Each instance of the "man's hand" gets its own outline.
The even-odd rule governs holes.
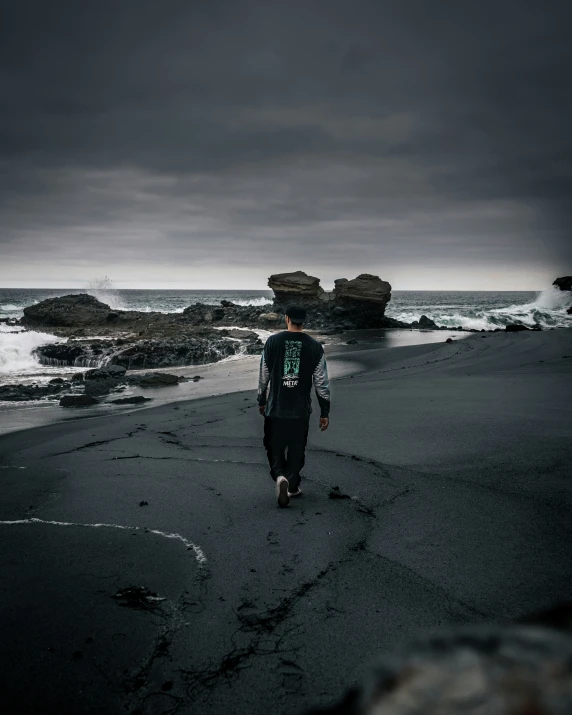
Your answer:
[[[319,424],[320,431],[326,431],[329,425],[329,418],[327,417],[320,417]]]
[[[265,405],[259,405],[258,409],[261,416],[265,416]]]

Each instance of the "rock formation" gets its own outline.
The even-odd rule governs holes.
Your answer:
[[[319,279],[300,271],[290,273],[276,274],[269,278],[268,284],[275,294],[273,305],[274,314],[283,314],[289,304],[302,305],[308,312],[307,326],[312,329],[331,329],[338,331],[360,328],[409,327],[408,324],[385,317],[385,308],[391,297],[391,288],[390,284],[371,274],[362,274],[351,280],[345,278],[337,279],[333,291],[327,293],[319,284]]]
[[[553,285],[557,287],[563,291],[572,291],[572,276],[564,276],[566,277],[561,277],[554,280]]]
[[[377,276],[369,274],[361,274],[354,279],[348,280],[344,278],[336,280],[333,293],[336,304],[347,304],[352,306],[357,302],[366,305],[374,304],[384,310],[391,297],[391,285],[387,282],[382,280]]]
[[[297,301],[298,305],[319,300],[324,295],[324,291],[321,287],[319,278],[307,275],[304,271],[297,271],[295,272],[276,274],[269,276],[268,285],[274,292],[275,296],[275,304],[282,304],[289,301],[292,302]]]
[[[130,311],[112,311],[108,305],[101,302],[91,295],[83,294],[77,294],[47,299],[37,304],[24,308],[24,316],[21,323],[27,327],[74,327],[113,324],[120,320],[124,324],[136,319],[138,314]]]
[[[36,349],[35,354],[42,364],[61,366],[96,367],[107,364],[116,364],[128,369],[153,368],[213,363],[242,351],[248,354],[258,354],[262,349],[262,342],[256,333],[238,328],[258,326],[258,318],[267,308],[263,306],[237,306],[227,301],[219,306],[197,304],[187,307],[183,313],[170,313],[127,311],[111,311],[109,306],[88,295],[80,294],[48,299],[25,309],[21,325],[33,329],[48,329],[60,337],[67,337],[69,341],[44,345]],[[217,325],[236,325],[237,329],[218,329]],[[90,334],[98,335],[97,339],[89,339]]]

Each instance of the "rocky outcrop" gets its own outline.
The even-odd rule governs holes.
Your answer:
[[[277,274],[271,275],[268,281],[268,286],[274,291],[276,304],[284,304],[288,302],[296,302],[302,304],[319,300],[324,296],[324,291],[320,284],[320,279],[316,277],[307,275],[304,271],[297,271],[293,272]]]
[[[378,307],[384,310],[391,297],[391,285],[387,282],[382,280],[377,276],[369,274],[361,274],[354,279],[348,280],[344,278],[336,280],[333,292],[335,303],[339,305],[348,305],[352,306],[358,303],[369,305],[374,304]]]
[[[526,326],[521,324],[510,324],[505,327],[505,331],[508,332],[536,331],[541,331],[542,327],[538,324],[536,324],[531,327]]]
[[[563,291],[572,291],[572,276],[564,276],[566,277],[561,277],[554,280],[553,285]]]
[[[415,321],[411,323],[411,327],[423,329],[427,329],[431,330],[438,329],[439,326],[431,319],[424,315],[422,315],[419,320],[420,321]]]
[[[252,327],[258,324],[260,316],[268,311],[269,306],[242,306],[234,304],[229,301],[223,300],[220,306],[208,305],[197,303],[185,308],[182,315],[176,321],[179,325],[183,324],[189,326],[210,326],[223,325],[227,326],[234,325],[241,327]]]
[[[385,308],[391,297],[391,288],[390,284],[371,274],[361,274],[351,281],[345,278],[337,279],[333,291],[329,292],[324,291],[319,284],[319,279],[300,271],[289,273],[270,276],[268,284],[275,294],[273,305],[273,314],[283,314],[290,304],[302,305],[308,312],[307,327],[311,329],[333,329],[337,331],[366,328],[408,327],[410,325],[384,317]]]
[[[69,395],[65,395],[60,399],[59,403],[61,407],[82,407],[95,405],[99,402],[95,397],[87,395],[77,395],[71,394]]]
[[[60,378],[59,381],[53,380],[48,385],[30,384],[22,384],[4,385],[0,386],[0,401],[18,402],[57,399],[62,392],[71,389],[71,383]]]
[[[101,302],[91,295],[83,294],[76,294],[47,299],[37,304],[24,308],[24,316],[20,323],[27,327],[74,327],[113,324],[118,322],[129,323],[137,317],[137,313],[126,311],[117,312],[111,310],[110,306]]]
[[[183,335],[178,338],[136,340],[118,346],[115,341],[102,341],[95,343],[74,341],[67,344],[57,343],[38,347],[34,352],[41,364],[82,367],[111,364],[127,369],[157,368],[212,363],[235,354],[239,348],[238,342],[218,337],[208,337]],[[255,342],[254,347],[260,347]]]
[[[152,398],[148,398],[141,395],[137,395],[129,397],[111,400],[111,404],[118,404],[122,405],[127,404],[140,404],[152,400]]]

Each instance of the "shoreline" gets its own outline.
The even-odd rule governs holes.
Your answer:
[[[103,402],[96,406],[73,409],[63,409],[54,401],[0,402],[0,435],[53,423],[67,423],[76,419],[116,414],[218,394],[226,394],[234,373],[247,390],[248,379],[252,385],[256,384],[259,356],[235,355],[220,361],[203,365],[156,368],[153,372],[191,376],[195,374],[208,375],[207,381],[202,380],[198,383],[184,382],[174,386],[151,389],[132,388],[110,397],[143,395],[154,400],[150,404],[118,406]],[[395,350],[403,346],[413,346],[444,342],[449,337],[456,339],[466,339],[471,333],[451,331],[427,331],[393,329],[384,331],[352,331],[336,336],[339,342],[327,343],[329,336],[325,336],[327,357],[338,363],[343,362],[345,354],[358,355],[368,349],[376,349],[377,344],[385,349]],[[358,345],[345,345],[344,340],[353,338],[355,333],[359,338]],[[62,374],[54,367],[54,372],[44,377],[45,382]],[[352,368],[340,365],[333,378]],[[149,370],[136,370],[129,373],[143,373]],[[79,368],[68,368],[67,375],[70,371],[77,372]],[[314,337],[324,337],[316,332]],[[356,362],[356,358],[350,358],[350,362]],[[213,380],[221,383],[213,386]],[[228,392],[237,391],[231,388]]]
[[[65,698],[66,708],[78,713],[134,711],[167,690],[183,712],[298,715],[307,708],[337,701],[347,688],[363,680],[372,661],[431,630],[468,624],[501,623],[571,598],[570,465],[569,412],[572,371],[572,332],[473,335],[453,343],[347,351],[359,363],[360,373],[337,377],[332,384],[332,421],[327,433],[318,432],[316,412],[311,421],[302,498],[285,510],[278,510],[262,444],[262,421],[255,404],[256,384],[241,391],[117,413],[112,419],[83,419],[0,436],[0,478],[4,497],[0,506],[0,551],[6,588],[0,613],[7,687],[1,696],[21,703],[21,710],[52,709]],[[146,588],[162,600],[148,609],[119,606],[116,594],[128,587]],[[347,499],[329,497],[334,488]],[[224,668],[236,656],[236,667]]]

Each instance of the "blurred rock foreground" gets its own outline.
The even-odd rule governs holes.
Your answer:
[[[311,710],[305,715],[570,715],[572,711],[572,603],[559,605],[548,611],[527,617],[514,624],[468,627],[437,633],[404,647],[391,655],[384,657],[372,671],[369,679],[360,686],[348,692],[343,700],[329,708]]]

